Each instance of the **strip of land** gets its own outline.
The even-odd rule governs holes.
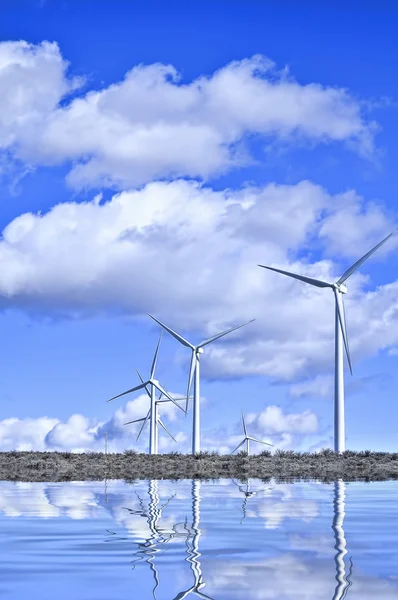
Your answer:
[[[176,453],[156,455],[143,454],[128,450],[123,453],[24,452],[20,451],[0,452],[0,480],[17,481],[74,481],[116,479],[132,480],[149,479],[188,479],[195,478],[204,479],[237,478],[243,481],[249,478],[257,478],[267,481],[272,478],[278,481],[290,481],[309,479],[330,482],[339,479],[346,481],[370,481],[398,479],[398,453],[389,453],[365,451],[361,452],[348,451],[340,455],[328,450],[317,453],[299,453],[291,451],[278,451],[273,455],[267,452],[251,456],[241,453],[231,456],[205,452],[193,456]]]

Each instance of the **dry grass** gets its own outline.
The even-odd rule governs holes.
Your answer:
[[[0,452],[0,480],[23,481],[50,481],[124,479],[128,480],[147,479],[185,479],[190,478],[213,479],[234,477],[244,480],[250,477],[263,479],[274,478],[280,481],[291,481],[301,479],[315,479],[328,482],[341,478],[346,481],[359,480],[366,481],[377,480],[398,479],[398,453],[372,452],[368,450],[359,452],[347,451],[341,456],[330,450],[325,450],[315,454],[290,451],[278,451],[272,456],[269,451],[248,457],[244,451],[232,456],[206,452],[195,455],[182,455],[177,452],[153,456],[146,454],[141,454],[129,449],[123,453],[116,454],[92,453],[77,454],[66,452]]]

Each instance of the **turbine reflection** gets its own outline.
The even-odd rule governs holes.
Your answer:
[[[175,596],[174,600],[182,600],[186,598],[191,594],[210,600],[214,600],[213,598],[200,591],[205,585],[203,578],[201,566],[199,559],[201,555],[199,551],[199,540],[201,535],[201,531],[199,527],[200,523],[200,503],[201,499],[200,494],[201,480],[192,480],[192,522],[191,531],[188,530],[188,534],[186,540],[187,552],[188,556],[185,560],[190,563],[192,572],[194,577],[194,582],[193,586],[186,590],[181,592]]]
[[[232,481],[244,495],[244,499],[242,505],[242,514],[243,514],[240,525],[246,517],[246,506],[249,498],[254,496],[264,491],[267,491],[273,489],[273,487],[265,488],[257,490],[251,490],[251,482],[248,478],[245,485],[239,485],[234,479]]]
[[[352,558],[349,559],[350,565],[348,575],[346,576],[346,570],[345,557],[347,553],[345,534],[343,527],[343,523],[345,514],[345,485],[343,481],[339,480],[334,483],[334,497],[333,501],[334,515],[332,527],[334,533],[336,554],[334,558],[336,570],[335,578],[337,582],[332,600],[344,600],[352,583],[350,578],[352,574]]]

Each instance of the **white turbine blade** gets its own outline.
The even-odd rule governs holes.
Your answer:
[[[136,371],[138,375],[139,378],[143,384],[145,383],[144,380],[141,375],[139,371],[138,370],[137,368]],[[150,391],[149,391],[147,386],[145,384],[145,389],[148,396],[151,397],[151,395]]]
[[[395,230],[387,236],[380,242],[351,266],[347,269],[336,283],[340,285],[346,281],[369,257],[381,246],[391,237],[395,234]]]
[[[150,416],[151,412],[150,410],[149,410],[146,417],[143,422],[139,432],[136,439],[138,442],[139,437],[140,437],[143,430]]]
[[[265,445],[273,446],[273,444],[266,442],[250,436],[248,436],[248,439],[254,441],[258,443],[261,443]]]
[[[242,415],[242,421],[245,435],[247,438],[247,431],[246,427],[243,412]]]
[[[188,401],[192,384],[193,377],[196,367],[196,357],[195,352],[193,349],[191,359],[189,376],[186,400],[185,412],[187,413],[188,407]]]
[[[201,342],[197,347],[199,348],[209,344],[218,339],[230,333],[247,325],[253,322],[254,322],[255,319],[253,319],[248,322],[244,323],[240,325],[229,329]]]
[[[181,397],[183,398],[174,398],[174,403],[180,402],[182,401],[186,401],[186,397]],[[172,401],[168,399],[163,400],[159,400],[159,399],[155,402],[160,403],[164,403]],[[176,405],[179,407],[185,414],[185,411],[183,407],[178,404]]]
[[[161,340],[163,332],[161,331],[157,345],[152,363],[150,375],[150,378],[153,378],[155,373],[155,370],[157,362],[158,353]]]
[[[246,438],[230,453],[232,454],[237,450],[246,442]]]
[[[151,382],[157,389],[179,408],[181,408],[173,398],[168,394],[160,384],[152,380]]]
[[[161,419],[159,417],[158,421],[161,426],[172,439],[177,443],[177,441],[169,431]]]
[[[120,394],[115,396],[108,400],[106,401],[109,402],[122,396],[142,389],[151,382],[149,381],[148,381],[144,383],[128,390]]]
[[[263,265],[257,265],[263,268],[277,272],[291,277],[310,284],[321,288],[332,287],[332,284],[320,280],[297,274],[283,270]]]
[[[144,417],[144,418],[137,419],[124,423],[124,425],[130,424],[143,421],[147,418]]]
[[[343,299],[340,293],[335,290],[335,295],[338,314],[339,321],[346,353],[348,361],[350,372],[352,376],[352,367],[349,348],[347,331],[346,327],[345,312],[344,306]]]
[[[182,344],[194,350],[194,346],[173,330],[148,313],[147,313],[149,317],[150,317],[155,321],[162,327],[167,331],[177,340]]]

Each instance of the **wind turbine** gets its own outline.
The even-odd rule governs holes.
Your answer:
[[[161,391],[157,400],[155,400],[155,414],[154,418],[155,424],[155,433],[154,454],[158,454],[158,437],[159,425],[163,428],[170,437],[177,443],[177,441],[169,431],[166,426],[161,419],[159,415],[158,405],[167,402],[171,402],[167,398],[162,400],[163,393]],[[124,423],[126,425],[138,422],[142,422],[142,425],[136,439],[138,440],[148,420],[151,416],[151,407],[145,417],[137,419]],[[184,396],[183,398],[174,398],[175,403],[176,403],[182,400],[186,400]],[[137,369],[138,376],[144,384],[144,381]],[[151,398],[151,393],[145,388],[149,397]],[[185,412],[181,406],[177,404],[182,411]]]
[[[195,346],[173,330],[151,315],[147,314],[164,329],[170,333],[176,340],[186,347],[190,348],[192,353],[187,392],[186,408],[185,412],[187,412],[189,396],[193,378],[194,376],[193,411],[192,453],[193,454],[200,453],[200,356],[203,352],[203,347],[228,334],[254,321],[255,319],[241,325],[234,327],[209,338],[201,342]]]
[[[347,335],[343,295],[347,293],[347,288],[344,283],[367,259],[391,237],[395,234],[395,230],[387,236],[379,243],[347,269],[339,279],[335,282],[331,283],[297,274],[287,271],[263,265],[257,266],[283,274],[320,288],[332,288],[335,298],[335,379],[334,402],[334,446],[335,452],[342,453],[345,449],[345,429],[344,406],[344,379],[343,356],[343,342],[346,353],[351,374],[352,374],[352,368]]]
[[[261,440],[255,438],[248,435],[246,426],[243,413],[242,414],[242,420],[245,437],[244,438],[240,443],[231,453],[232,454],[246,442],[247,446],[247,455],[249,455],[249,442],[252,441],[266,445],[273,446],[273,444],[265,442]]]
[[[163,333],[161,332],[152,363],[150,376],[146,382],[142,381],[141,384],[113,397],[106,402],[108,402],[130,393],[143,389],[145,389],[149,396],[151,401],[150,406],[150,428],[149,451],[150,454],[155,454],[156,436],[156,423],[155,419],[156,415],[155,405],[156,401],[155,392],[155,388],[159,391],[177,406],[181,408],[177,403],[163,388],[160,384],[159,381],[154,378],[160,342]],[[147,386],[150,386],[150,393],[149,391]]]

